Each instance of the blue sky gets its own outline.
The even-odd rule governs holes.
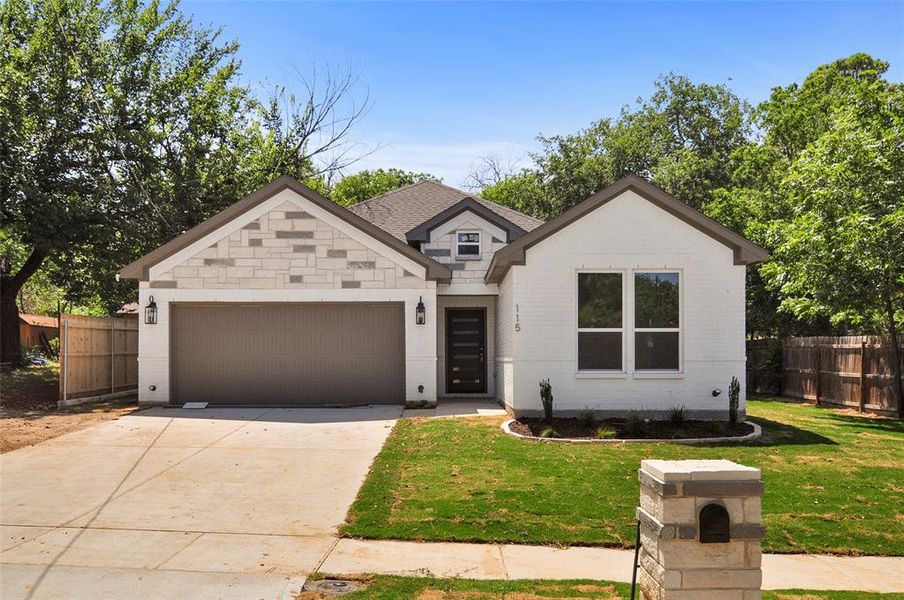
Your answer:
[[[799,81],[816,66],[861,50],[892,62],[888,77],[899,82],[904,74],[904,2],[809,2],[491,3],[213,2],[185,1],[181,7],[200,22],[224,26],[226,38],[239,40],[244,77],[251,84],[297,83],[296,70],[309,74],[314,66],[348,65],[359,78],[358,97],[369,91],[373,107],[351,135],[360,148],[380,148],[353,169],[391,166],[432,172],[451,185],[460,185],[477,157],[492,153],[518,161],[536,147],[536,134],[570,133],[601,117],[617,115],[620,107],[650,93],[656,76],[673,70],[699,81],[727,83],[739,95],[755,103],[767,98],[771,87]]]

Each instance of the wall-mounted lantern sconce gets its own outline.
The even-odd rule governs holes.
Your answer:
[[[422,300],[421,296],[418,303],[416,307],[416,325],[424,325],[426,322],[426,315],[425,306]]]
[[[152,295],[151,297],[150,295],[148,304],[145,308],[145,324],[157,324],[157,306]]]

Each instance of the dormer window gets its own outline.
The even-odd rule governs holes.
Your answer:
[[[480,257],[480,232],[457,232],[456,256],[459,258],[472,259],[476,259]]]

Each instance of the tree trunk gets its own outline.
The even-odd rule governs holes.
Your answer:
[[[27,281],[39,268],[48,254],[47,249],[35,247],[31,254],[16,274],[12,275],[6,272],[0,273],[0,361],[12,363],[16,365],[21,364],[20,347],[19,312],[17,302],[17,295]]]
[[[893,387],[898,418],[904,418],[904,390],[902,384],[901,353],[896,323],[894,306],[890,294],[883,294],[883,299],[886,322],[886,326],[891,342],[892,369]]]

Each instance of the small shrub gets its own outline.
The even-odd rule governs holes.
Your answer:
[[[578,413],[577,419],[580,424],[588,429],[594,428],[597,422],[597,418],[596,411],[588,407],[584,407],[586,408]]]
[[[729,387],[729,391],[728,395],[729,401],[729,422],[732,426],[737,424],[740,395],[740,384],[736,377],[732,377]]]
[[[548,378],[539,382],[541,399],[544,412],[544,417],[547,422],[551,421],[553,414],[553,402],[554,400],[550,381]]]
[[[684,405],[669,408],[666,419],[674,429],[680,429],[688,421],[688,412]]]
[[[539,437],[544,438],[556,438],[560,437],[558,433],[551,426],[547,426],[540,432]]]
[[[596,439],[610,439],[615,437],[616,433],[612,428],[604,425],[599,427],[596,431]]]
[[[641,437],[644,432],[644,420],[638,412],[632,410],[627,413],[625,424],[625,432],[632,437]]]

